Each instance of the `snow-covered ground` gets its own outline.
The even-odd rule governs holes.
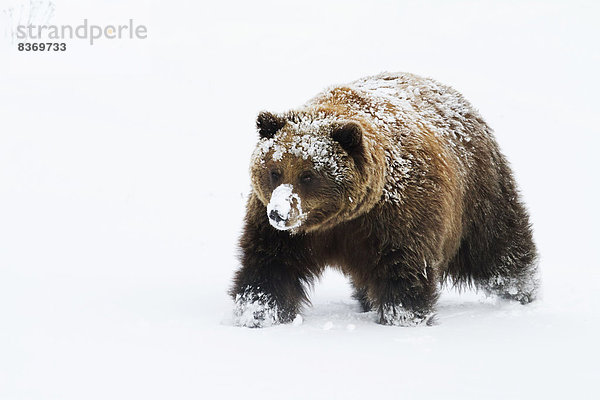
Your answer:
[[[386,2],[340,1],[166,2],[56,0],[52,24],[125,23],[131,18],[149,28],[147,40],[100,41],[92,46],[84,41],[70,41],[67,53],[20,53],[4,35],[0,50],[0,399],[53,399],[370,398],[599,399],[600,265],[598,260],[600,107],[599,5],[593,2]],[[373,313],[359,313],[343,277],[332,271],[315,287],[312,304],[298,324],[254,330],[231,326],[232,301],[225,294],[236,266],[236,245],[249,186],[248,163],[256,138],[254,120],[259,110],[281,111],[301,104],[326,86],[385,71],[408,71],[435,78],[462,91],[495,129],[499,143],[512,164],[531,214],[541,255],[544,299],[527,306],[493,300],[476,293],[445,291],[439,303],[438,326],[405,328],[377,326]],[[3,12],[1,35],[16,19]],[[26,2],[0,0],[0,12]]]

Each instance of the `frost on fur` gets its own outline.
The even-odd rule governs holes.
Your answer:
[[[278,315],[278,309],[269,295],[262,293],[254,293],[247,289],[244,293],[236,295],[233,314],[234,318],[233,321],[234,325],[252,328],[269,327],[280,323]]]
[[[380,314],[380,323],[384,325],[411,327],[421,325],[430,325],[434,322],[434,313],[421,314],[410,311],[399,305],[383,305]]]
[[[296,132],[301,132],[301,134],[296,135],[290,143],[286,143],[279,140],[283,134],[278,133],[272,138],[261,138],[253,154],[252,159],[252,164],[259,163],[264,164],[267,154],[272,151],[272,160],[279,161],[283,158],[284,154],[290,154],[294,156],[305,160],[310,159],[314,164],[316,170],[321,171],[326,170],[337,181],[342,182],[348,171],[345,167],[340,154],[335,151],[334,140],[323,133],[327,126],[337,121],[329,116],[320,120],[311,120],[310,122],[300,121],[296,123],[292,121],[288,121],[288,125]]]

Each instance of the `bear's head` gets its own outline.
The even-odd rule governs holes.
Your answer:
[[[365,144],[363,127],[360,122],[341,118],[323,113],[301,113],[293,112],[281,115],[261,111],[257,119],[257,127],[260,137],[252,158],[251,175],[254,192],[266,207],[266,217],[274,228],[292,232],[309,232],[330,227],[354,217],[373,201],[373,192],[370,188],[373,184]]]

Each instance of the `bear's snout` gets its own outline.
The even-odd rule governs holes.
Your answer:
[[[287,218],[282,217],[280,213],[278,211],[274,210],[273,210],[269,213],[269,217],[271,221],[272,219],[275,223],[279,224],[281,222],[285,222],[285,219]]]
[[[271,225],[278,230],[292,230],[300,226],[304,217],[302,210],[300,197],[293,190],[293,186],[289,184],[281,184],[271,193],[271,198],[267,207],[267,216]]]

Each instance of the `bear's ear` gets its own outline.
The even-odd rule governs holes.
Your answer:
[[[358,123],[354,122],[345,122],[341,123],[334,124],[331,135],[333,139],[339,143],[345,151],[352,155],[359,149],[362,139],[362,129]]]
[[[284,126],[286,122],[284,118],[275,115],[269,112],[263,111],[258,114],[256,124],[259,134],[261,138],[272,138],[278,130],[279,130]]]

